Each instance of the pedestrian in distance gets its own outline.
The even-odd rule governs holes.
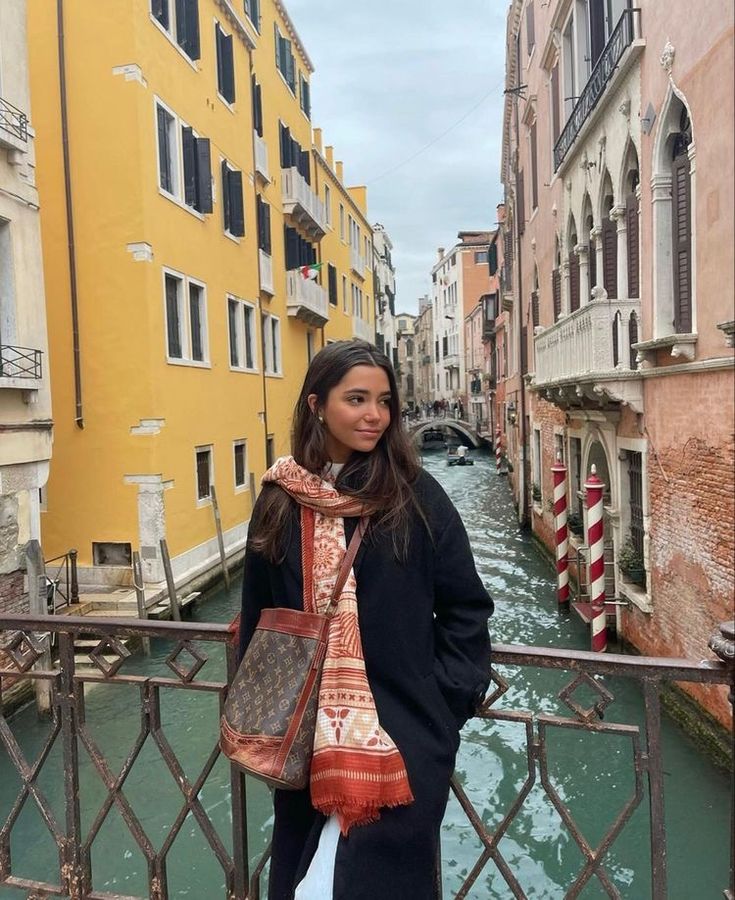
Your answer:
[[[475,711],[489,685],[490,645],[487,622],[494,606],[475,569],[467,534],[457,511],[438,483],[422,469],[401,421],[401,404],[390,359],[366,341],[338,341],[323,348],[310,363],[294,412],[291,456],[279,458],[267,472],[251,518],[244,568],[240,638],[240,655],[248,646],[262,610],[271,606],[304,609],[312,598],[303,596],[304,574],[313,575],[313,603],[319,612],[330,598],[345,551],[361,517],[369,516],[369,524],[331,621],[321,685],[309,787],[301,791],[276,790],[268,900],[434,900],[439,834],[463,724]]]

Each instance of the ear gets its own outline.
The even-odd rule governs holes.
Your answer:
[[[318,399],[316,394],[311,394],[307,396],[307,403],[312,413],[316,415],[317,409],[317,401]]]

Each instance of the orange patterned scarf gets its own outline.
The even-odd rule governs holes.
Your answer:
[[[378,820],[380,808],[409,804],[413,797],[401,754],[390,737],[381,726],[366,673],[359,628],[355,575],[351,570],[340,596],[329,629],[327,648],[319,694],[319,704],[310,779],[312,805],[326,815],[337,815],[342,833],[346,835],[350,827]],[[298,465],[291,456],[278,459],[263,477],[263,482],[275,482],[301,505],[302,557],[305,577],[310,567],[314,579],[304,578],[305,585],[312,581],[313,591],[305,590],[304,609],[310,612],[323,612],[329,601],[346,548],[343,516],[362,516],[367,512],[361,501],[339,494],[332,484]]]

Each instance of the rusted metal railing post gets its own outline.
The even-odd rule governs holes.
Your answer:
[[[593,463],[591,473],[584,486],[586,491],[588,510],[588,538],[590,562],[589,569],[591,615],[591,651],[604,652],[607,648],[607,639],[605,597],[605,573],[603,519],[603,483],[596,474],[596,467]]]
[[[72,548],[69,550],[68,555],[70,566],[70,588],[69,603],[79,603],[79,591],[77,565],[78,550]]]

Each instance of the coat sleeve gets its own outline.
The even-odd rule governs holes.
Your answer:
[[[487,621],[493,610],[493,602],[477,573],[468,537],[460,516],[447,498],[446,525],[436,539],[435,556],[435,590],[434,613],[435,657],[434,672],[440,688],[460,728],[472,715],[488,688],[490,681],[490,640]]]
[[[263,609],[274,605],[273,598],[273,593],[268,562],[261,554],[248,547],[245,555],[243,575],[241,609],[239,627],[239,655],[237,659],[241,660],[251,640]]]

